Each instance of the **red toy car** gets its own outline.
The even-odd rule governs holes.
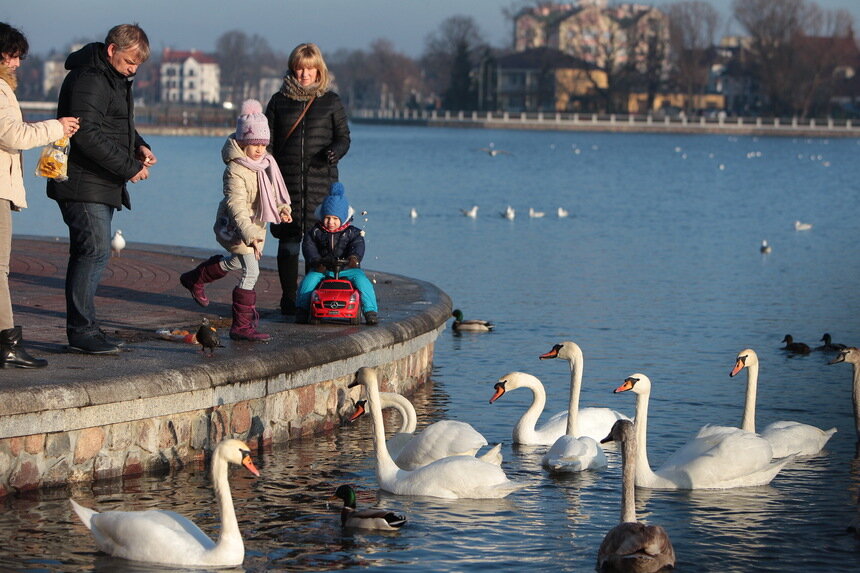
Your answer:
[[[318,324],[323,320],[346,320],[352,325],[359,325],[361,317],[361,306],[360,293],[348,279],[339,279],[339,273],[342,266],[346,265],[346,260],[338,259],[333,266],[335,277],[323,279],[311,295],[309,316],[307,321],[311,324]]]

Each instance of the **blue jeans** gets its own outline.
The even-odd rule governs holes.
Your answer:
[[[60,201],[59,205],[63,218],[69,229],[69,260],[67,268],[65,287],[67,314],[67,336],[86,336],[94,334],[98,329],[96,322],[94,300],[97,288],[110,257],[111,223],[115,208],[104,204],[72,201]]]
[[[350,280],[360,293],[362,312],[377,312],[378,308],[373,285],[361,269],[355,268],[342,270],[339,278]],[[325,277],[334,277],[334,273],[328,270],[325,274],[309,270],[299,286],[296,303],[297,308],[309,310],[311,294]]]

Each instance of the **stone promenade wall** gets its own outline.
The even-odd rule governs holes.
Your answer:
[[[362,366],[379,366],[386,389],[408,394],[428,380],[432,366],[434,342],[444,327],[444,322],[436,328],[391,345],[365,349],[335,360],[269,376],[241,378],[242,367],[227,373],[228,380],[195,387],[175,372],[152,372],[153,377],[162,376],[163,393],[120,402],[63,408],[0,418],[0,435],[8,435],[15,427],[23,430],[21,434],[0,439],[0,496],[13,492],[180,467],[190,461],[201,459],[224,437],[245,439],[253,449],[333,430],[351,410],[359,389],[346,389],[355,371]]]

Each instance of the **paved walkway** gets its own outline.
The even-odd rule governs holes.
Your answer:
[[[34,356],[48,359],[49,367],[37,370],[0,369],[0,402],[6,392],[16,392],[16,399],[22,399],[21,391],[38,386],[38,395],[43,396],[47,386],[61,387],[81,383],[129,381],[161,375],[169,379],[169,371],[201,364],[224,371],[270,354],[294,354],[299,346],[312,353],[316,341],[359,336],[406,337],[411,321],[424,320],[420,313],[431,304],[450,313],[450,300],[430,284],[395,275],[366,271],[375,281],[380,307],[380,324],[376,326],[322,325],[298,325],[278,312],[280,290],[274,260],[268,256],[262,261],[261,275],[256,287],[261,318],[260,330],[274,336],[269,344],[230,341],[228,335],[231,312],[231,292],[238,280],[237,272],[208,286],[207,293],[212,303],[206,308],[199,307],[179,283],[179,275],[217,252],[130,243],[120,256],[112,258],[101,281],[96,302],[98,318],[105,330],[127,341],[126,349],[118,355],[84,355],[66,351],[64,281],[68,246],[65,241],[34,237],[14,236],[10,281],[16,325],[23,326],[25,346]],[[204,356],[196,345],[163,340],[155,332],[161,328],[195,330],[204,314],[218,326],[224,348],[217,349],[213,357]]]

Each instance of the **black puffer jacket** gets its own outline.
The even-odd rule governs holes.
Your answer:
[[[61,87],[58,103],[57,117],[80,117],[80,129],[72,139],[68,167],[68,181],[62,182],[48,181],[47,192],[49,197],[58,201],[69,200],[106,204],[118,209],[131,206],[125,183],[143,168],[142,162],[135,158],[134,152],[141,145],[149,147],[137,133],[134,125],[133,110],[132,81],[121,74],[108,62],[104,43],[96,42],[87,45],[68,56],[64,67],[70,71]]]
[[[306,102],[293,99],[280,92],[273,95],[267,106],[266,113],[271,131],[272,153],[278,164],[291,197],[293,223],[270,225],[273,234],[276,238],[300,242],[305,232],[317,222],[314,211],[327,196],[332,182],[338,181],[338,170],[336,165],[328,166],[327,153],[330,148],[340,160],[350,148],[350,135],[346,113],[338,95],[329,91],[314,100],[305,116],[287,140],[286,135],[301,114]]]

